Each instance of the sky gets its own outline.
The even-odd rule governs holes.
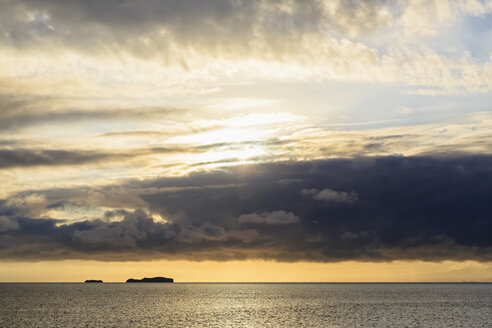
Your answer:
[[[82,1],[78,0],[0,0],[0,281],[78,281],[88,279],[123,281],[132,276],[171,276],[177,281],[492,281],[492,1],[484,0],[304,0],[145,0]]]

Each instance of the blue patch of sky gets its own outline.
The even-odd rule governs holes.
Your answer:
[[[463,23],[463,32],[461,41],[475,59],[482,61],[488,61],[492,52],[492,13],[481,16],[467,17]]]
[[[470,55],[476,63],[481,63],[489,61],[492,50],[492,13],[480,16],[467,16],[463,17],[451,25],[442,28],[438,35],[427,40],[426,41],[427,46],[435,50],[439,53],[451,57],[462,57],[466,52]]]

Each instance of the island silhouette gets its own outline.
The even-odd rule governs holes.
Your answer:
[[[159,277],[157,277],[149,278],[146,277],[142,279],[135,279],[131,278],[127,280],[126,279],[126,283],[172,283],[174,282],[173,278]]]
[[[85,283],[103,283],[103,280],[85,280]]]

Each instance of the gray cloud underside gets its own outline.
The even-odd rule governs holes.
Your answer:
[[[31,149],[27,148],[5,149],[0,149],[0,169],[18,168],[27,167],[44,166],[48,167],[53,166],[101,165],[108,165],[121,164],[120,161],[125,160],[124,164],[131,165],[131,160],[136,160],[148,156],[161,154],[190,153],[202,153],[213,150],[237,149],[245,145],[252,145],[259,144],[267,146],[270,145],[281,145],[289,141],[280,141],[276,139],[271,140],[231,143],[212,143],[199,146],[185,145],[177,145],[143,148],[137,148],[122,150],[114,150],[88,151],[77,149],[72,150],[56,149]],[[197,163],[194,165],[201,165],[212,164],[210,163]],[[227,160],[222,160],[217,163],[222,163],[227,162]],[[235,161],[238,159],[230,159],[230,161]]]
[[[290,76],[359,81],[375,81],[423,87],[418,92],[429,93],[490,92],[490,62],[479,64],[480,59],[472,57],[475,50],[458,51],[461,56],[449,55],[449,47],[458,48],[444,32],[441,42],[427,41],[463,18],[484,15],[490,11],[490,6],[483,1],[432,1],[427,6],[415,1],[385,0],[359,1],[221,0],[113,1],[1,0],[0,5],[0,47],[12,52],[44,59],[71,54],[80,55],[90,60],[103,60],[100,64],[88,63],[88,74],[100,82],[95,84],[105,88],[109,85],[96,72],[107,58],[127,69],[126,59],[157,64],[162,68],[172,68],[182,72],[201,73],[224,76],[212,67],[227,67],[226,63],[248,71],[251,63],[256,73],[265,73],[267,77],[284,76],[279,70],[263,70],[262,64],[272,63],[288,66],[286,72]],[[486,43],[485,37],[477,34],[477,38]],[[415,43],[415,37],[421,37],[418,47]]]
[[[136,1],[78,1],[74,0],[62,1],[52,0],[32,1],[28,0],[18,1],[2,0],[0,4],[2,8],[0,28],[4,31],[0,40],[20,48],[43,42],[57,42],[87,52],[97,48],[99,53],[110,52],[113,47],[127,50],[140,57],[172,55],[174,41],[185,47],[206,49],[211,53],[224,50],[240,55],[249,52],[252,40],[272,46],[265,50],[280,53],[293,50],[296,46],[284,44],[285,40],[293,41],[301,35],[321,32],[329,28],[341,34],[349,32],[368,33],[388,23],[378,15],[379,9],[384,6],[394,7],[395,14],[399,5],[397,1],[389,5],[384,1],[376,0],[362,3],[351,1],[340,1],[331,13],[327,15],[323,1],[313,0],[299,2],[293,1],[276,1],[255,0],[237,1],[232,0],[186,1],[173,0],[161,1],[154,0],[142,2]],[[145,39],[150,38],[161,42],[150,45]]]
[[[18,167],[45,166],[72,165],[80,165],[92,162],[96,162],[121,159],[122,155],[101,153],[97,152],[85,151],[50,150],[42,150],[20,149],[11,150],[5,149],[0,149],[0,169]]]
[[[106,107],[97,109],[79,109],[69,105],[64,104],[66,99],[54,97],[45,97],[30,95],[22,95],[0,94],[0,131],[10,131],[31,126],[38,126],[46,124],[69,123],[84,121],[94,121],[109,120],[113,121],[130,119],[135,120],[161,119],[171,116],[175,119],[179,119],[189,111],[183,109],[152,107],[126,108],[118,108]]]
[[[402,259],[418,259],[431,261],[475,259],[481,261],[492,261],[492,210],[490,204],[492,189],[492,156],[468,156],[452,158],[409,157],[389,157],[262,164],[221,169],[215,172],[199,173],[179,178],[163,178],[139,181],[133,180],[118,185],[95,188],[61,189],[25,192],[14,196],[22,200],[31,195],[44,196],[47,210],[90,206],[115,208],[103,217],[76,222],[31,217],[28,202],[3,200],[0,204],[0,256],[5,259],[28,260],[76,258],[107,260],[129,260],[158,258],[204,260],[208,259],[221,260],[259,258],[283,261],[316,261],[325,262],[346,260],[387,261]],[[357,200],[352,202],[321,201],[307,196],[302,190],[328,190],[335,192],[350,191],[357,194]],[[157,214],[168,222],[150,218]]]

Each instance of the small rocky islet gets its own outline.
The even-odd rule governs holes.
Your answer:
[[[126,283],[173,283],[175,279],[171,278],[161,277],[156,277],[150,278],[144,277],[146,278],[138,279],[130,278],[126,280]],[[103,280],[99,280],[89,279],[84,281],[86,282],[84,283],[103,283]]]
[[[127,280],[126,279],[126,283],[172,283],[174,282],[173,278],[159,277],[152,277],[154,278],[149,278],[137,279],[131,278]]]

